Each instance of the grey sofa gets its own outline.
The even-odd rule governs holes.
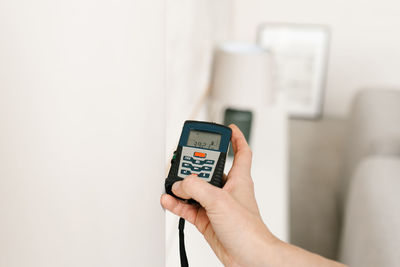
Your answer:
[[[339,260],[353,267],[385,266],[389,267],[400,266],[400,91],[392,90],[363,90],[355,97],[350,115],[346,165],[345,172],[343,176],[341,191],[341,203],[344,211]]]

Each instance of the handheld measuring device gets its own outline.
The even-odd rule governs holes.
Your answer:
[[[228,127],[213,123],[197,121],[186,121],[183,127],[178,146],[172,157],[170,170],[168,176],[165,181],[165,187],[166,193],[178,198],[172,192],[172,185],[176,182],[184,179],[191,174],[195,174],[201,179],[203,179],[213,185],[221,188],[224,184],[223,177],[223,173],[227,154],[232,133],[232,130]],[[179,224],[179,232],[180,258],[182,267],[189,267],[186,253],[184,239],[184,230],[185,220],[180,217]]]
[[[170,170],[168,176],[165,181],[165,188],[167,193],[176,197],[171,191],[173,183],[180,181],[192,174],[196,174],[199,178],[203,179],[213,185],[221,188],[223,185],[223,173],[227,154],[232,133],[232,130],[228,127],[214,123],[198,121],[186,121],[183,127],[178,146],[172,157]]]

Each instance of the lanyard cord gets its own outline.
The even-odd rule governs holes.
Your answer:
[[[185,219],[181,218],[180,217],[179,224],[179,228],[178,226],[179,232],[179,239],[180,255],[181,267],[189,267],[185,247],[184,237],[184,233]]]

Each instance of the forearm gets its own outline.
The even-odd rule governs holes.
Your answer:
[[[303,267],[319,267],[323,266],[330,267],[344,267],[345,265],[325,258],[316,254],[312,253],[293,245],[284,242],[277,239],[272,242],[268,242],[266,245],[266,249],[269,253],[265,253],[264,264],[263,266],[274,267],[289,267],[294,266]]]

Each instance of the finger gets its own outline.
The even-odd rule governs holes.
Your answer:
[[[172,196],[167,194],[163,194],[160,201],[162,206],[166,209],[178,216],[183,218],[193,224],[195,223],[195,221],[198,211],[198,207],[195,206],[190,204],[184,203],[180,201]]]
[[[172,191],[175,195],[184,199],[188,199],[192,198],[201,204],[204,208],[209,209],[222,198],[225,197],[225,192],[218,188],[201,179],[194,175],[189,175],[191,176],[186,177],[183,181],[175,182],[172,187]]]
[[[233,169],[249,174],[250,173],[252,158],[252,153],[250,148],[243,134],[237,126],[233,124],[229,125],[229,126],[232,130],[232,136],[231,140],[233,149],[234,151],[234,159],[233,163],[232,168]]]

